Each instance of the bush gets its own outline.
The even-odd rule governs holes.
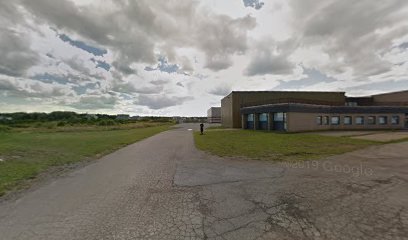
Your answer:
[[[1,125],[0,126],[0,132],[6,132],[11,130],[11,128],[7,126]]]
[[[65,122],[61,121],[57,123],[57,127],[63,127],[67,124]]]
[[[56,124],[53,122],[48,122],[50,123],[45,123],[44,126],[45,127],[48,129],[52,129],[56,128]]]
[[[114,120],[110,120],[110,119],[106,121],[107,126],[112,126],[116,125],[116,122]]]

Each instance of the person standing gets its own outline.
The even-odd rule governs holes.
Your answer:
[[[200,131],[201,135],[203,135],[204,129],[204,125],[202,122],[200,125]]]

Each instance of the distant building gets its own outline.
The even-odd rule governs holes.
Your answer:
[[[327,130],[378,129],[408,129],[408,91],[395,92],[363,97],[347,97],[344,92],[300,92],[293,91],[289,92],[281,91],[235,91],[230,94],[221,100],[221,115],[222,125],[226,127],[262,130],[272,130],[292,132],[305,131]]]
[[[207,122],[210,123],[221,123],[221,107],[211,107],[211,108],[207,110]]]
[[[116,117],[117,120],[129,120],[130,118],[131,117],[127,114],[118,114]]]

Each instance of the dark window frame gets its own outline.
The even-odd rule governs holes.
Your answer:
[[[378,124],[381,125],[387,125],[388,123],[388,116],[379,116],[378,119]],[[384,123],[381,123],[380,119],[384,119],[385,120]]]
[[[343,119],[343,124],[346,125],[352,125],[353,121],[352,123],[353,119],[352,116],[344,116]],[[349,122],[347,123],[346,124],[345,119],[349,119]]]
[[[331,116],[330,119],[330,125],[340,125],[341,118],[339,117],[341,116]],[[337,123],[333,123],[333,119],[334,119],[337,118]]]
[[[363,116],[359,116],[355,117],[355,124],[358,125],[364,125],[365,123],[365,117]],[[362,122],[360,123],[357,122],[357,119],[362,119]]]
[[[329,120],[329,116],[324,116],[322,117],[323,121],[322,123],[324,123],[321,125],[329,125],[330,121]]]
[[[376,116],[368,116],[367,119],[367,124],[370,125],[376,125]],[[371,118],[372,121],[370,121]]]
[[[316,119],[316,124],[319,125],[323,125],[323,117],[321,116],[317,116]]]
[[[391,124],[394,125],[399,125],[400,123],[400,116],[396,115],[395,115],[391,117]],[[396,120],[394,123],[395,118]]]

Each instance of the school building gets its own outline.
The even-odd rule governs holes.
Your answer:
[[[293,132],[327,130],[360,130],[383,129],[408,129],[408,91],[395,92],[361,97],[347,97],[344,92],[318,92],[296,91],[234,91],[221,100],[221,122],[224,127],[260,130],[271,130]]]
[[[221,107],[211,107],[211,108],[207,110],[207,122],[210,123],[221,123]]]

